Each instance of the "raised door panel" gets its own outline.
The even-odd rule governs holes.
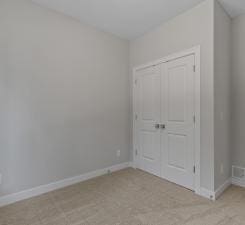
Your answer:
[[[194,63],[194,56],[192,55],[171,61],[162,65],[161,88],[161,113],[162,111],[161,120],[165,125],[165,129],[161,133],[162,164],[162,176],[166,179],[193,190],[194,188],[194,175],[193,171],[194,161],[194,123],[193,119],[194,113],[194,73],[193,69]]]
[[[155,125],[159,124],[160,118],[160,66],[153,66],[138,72],[139,98],[139,115],[138,122],[139,144],[139,151],[140,163],[139,167],[144,170],[155,175],[160,176],[161,172],[161,160],[160,137],[160,129]]]

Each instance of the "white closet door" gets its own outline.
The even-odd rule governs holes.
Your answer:
[[[170,181],[190,189],[194,190],[194,110],[194,55],[181,58],[162,64],[161,87],[161,122],[164,126],[161,127],[161,141],[162,163],[162,177]]]
[[[138,156],[139,158],[139,168],[157,176],[161,176],[161,158],[160,135],[160,130],[159,128],[161,103],[160,99],[161,95],[160,89],[161,71],[161,66],[154,66],[141,70],[137,72],[138,85],[138,93],[139,97],[138,101],[139,113],[137,121],[138,138],[139,142],[138,144],[139,148]]]

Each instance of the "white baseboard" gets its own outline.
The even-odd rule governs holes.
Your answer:
[[[215,193],[214,192],[202,187],[201,187],[198,193],[195,194],[199,194],[197,195],[201,196],[205,198],[207,198],[211,200],[215,200]]]
[[[231,178],[230,178],[226,180],[224,184],[223,184],[215,191],[215,195],[214,196],[216,201],[218,199],[227,188],[229,188],[232,183]]]
[[[232,179],[232,184],[236,186],[244,187],[245,189],[245,181],[234,177]]]
[[[104,175],[108,173],[108,171],[113,172],[121,170],[127,168],[132,167],[132,163],[130,162],[125,162],[127,163],[118,164],[107,168],[101,169],[84,174],[66,179],[52,183],[40,186],[27,190],[12,194],[1,197],[0,198],[0,207],[8,205],[19,201],[33,197],[52,191],[62,188],[94,178],[100,176]]]
[[[136,169],[137,168],[135,162],[133,161],[131,162],[129,162],[130,167]]]
[[[201,187],[199,192],[197,194],[203,197],[207,198],[211,200],[215,200],[214,201],[218,199],[227,188],[232,184],[231,179],[228,179],[225,183],[220,186],[216,191],[212,191],[205,188],[203,188]]]
[[[110,171],[113,172],[121,170],[127,168],[131,167],[134,168],[135,166],[133,162],[124,162],[126,163],[119,164],[106,168],[101,169],[84,174],[59,181],[45,185],[40,186],[27,190],[12,194],[1,197],[0,198],[0,207],[4,206],[23,200],[43,194],[52,191],[72,185],[78,183],[94,178],[100,176],[107,174],[109,170]],[[229,179],[214,192],[207,189],[201,187],[198,193],[195,193],[201,196],[212,200],[216,200],[231,184],[236,185],[241,187],[245,187],[245,182],[236,178],[231,178],[233,179]]]

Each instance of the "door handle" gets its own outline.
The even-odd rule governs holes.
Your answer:
[[[160,127],[161,129],[165,129],[166,127],[166,125],[165,124],[161,124]]]
[[[160,128],[160,124],[155,124],[155,129],[159,129]]]

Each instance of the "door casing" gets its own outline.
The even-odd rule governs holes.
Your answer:
[[[137,114],[138,110],[137,99],[137,94],[136,96],[138,86],[137,85],[137,71],[145,68],[160,64],[190,55],[194,55],[195,59],[195,88],[194,92],[195,96],[194,106],[195,110],[195,117],[194,138],[194,142],[195,164],[195,177],[194,175],[195,183],[194,192],[199,195],[201,194],[200,182],[201,184],[200,177],[201,172],[200,161],[200,133],[200,95],[201,78],[200,63],[200,54],[201,50],[200,46],[195,46],[195,47],[176,53],[170,55],[160,59],[138,66],[133,69],[133,149],[133,165],[136,169],[138,166],[138,159],[137,154],[139,147],[138,148],[137,127],[136,129],[137,123]]]

